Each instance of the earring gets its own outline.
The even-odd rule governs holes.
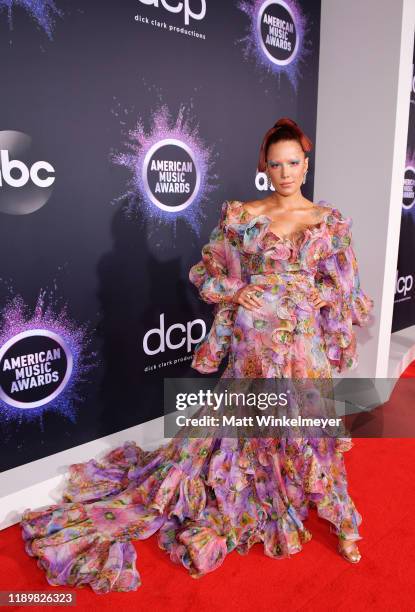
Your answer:
[[[306,181],[306,178],[308,170],[304,173],[303,182],[304,185]]]
[[[270,190],[272,185],[272,183],[269,175],[267,173],[267,189]]]

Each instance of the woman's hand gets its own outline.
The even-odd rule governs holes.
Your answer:
[[[261,308],[263,304],[260,299],[264,290],[258,285],[249,284],[238,290],[235,294],[233,298],[233,302],[241,305],[245,308],[251,311]]]
[[[325,301],[321,300],[320,296],[316,288],[315,288],[310,291],[310,303],[315,307],[313,308],[319,309],[325,306],[329,305],[329,303]]]

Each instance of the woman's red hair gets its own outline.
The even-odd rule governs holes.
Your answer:
[[[287,117],[282,117],[266,132],[261,145],[258,166],[258,172],[266,172],[267,153],[270,145],[282,140],[296,140],[300,145],[305,153],[311,151],[313,147],[313,143],[304,133],[295,121]]]

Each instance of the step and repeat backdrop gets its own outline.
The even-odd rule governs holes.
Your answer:
[[[266,195],[266,177],[256,173],[259,146],[266,130],[281,116],[293,117],[315,141],[320,21],[320,1],[306,0],[0,0],[0,52],[3,67],[0,106],[0,403],[1,470],[3,471],[161,416],[163,408],[163,377],[201,376],[189,367],[194,346],[204,337],[212,321],[212,307],[202,302],[187,275],[217,222],[224,199],[246,200]],[[313,199],[314,151],[303,194]]]
[[[396,278],[392,332],[402,330],[415,324],[415,194],[415,68],[415,44],[414,47],[412,80],[410,90],[410,104],[407,148],[404,179],[400,235],[398,259]]]

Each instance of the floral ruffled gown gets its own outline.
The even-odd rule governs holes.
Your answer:
[[[63,503],[25,512],[21,523],[27,552],[37,558],[51,585],[90,585],[97,593],[134,590],[140,583],[132,539],[144,539],[158,531],[159,544],[175,563],[182,563],[194,578],[218,568],[231,550],[245,555],[254,543],[263,542],[265,554],[280,560],[300,551],[311,535],[304,525],[310,504],[315,505],[320,516],[328,520],[334,533],[346,539],[360,540],[358,529],[362,519],[348,493],[343,453],[352,447],[350,438],[238,438],[210,438],[176,438],[154,451],[144,451],[131,441],[105,455],[104,459],[70,466]],[[374,302],[361,290],[356,259],[351,243],[351,220],[327,204],[322,221],[290,238],[280,238],[269,230],[269,217],[248,215],[239,201],[228,201],[223,204],[220,220],[202,251],[202,261],[191,268],[190,277],[204,300],[215,304],[215,318],[209,333],[196,349],[192,366],[200,372],[215,372],[226,354],[229,359],[223,378],[330,378],[333,366],[340,372],[357,365],[356,342],[352,324],[364,325]],[[233,293],[250,281],[264,288],[262,309],[251,312],[231,302]],[[309,306],[308,291],[315,286],[328,305],[319,310]]]

